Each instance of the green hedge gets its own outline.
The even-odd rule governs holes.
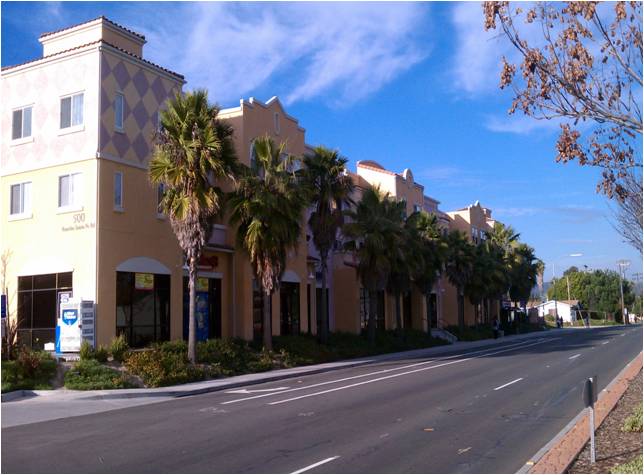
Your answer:
[[[98,360],[81,360],[72,367],[65,375],[65,385],[66,389],[83,390],[116,389],[129,388],[134,386],[128,382],[126,377],[118,371],[103,365]]]

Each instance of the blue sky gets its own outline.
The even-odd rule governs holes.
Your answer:
[[[429,195],[441,201],[441,210],[455,210],[479,200],[498,220],[513,226],[547,264],[546,279],[551,277],[554,263],[558,274],[570,265],[615,269],[617,259],[631,259],[631,271],[641,271],[642,261],[638,252],[626,244],[612,228],[610,203],[594,191],[600,172],[573,164],[561,165],[554,162],[558,124],[507,116],[511,96],[497,88],[500,57],[514,55],[508,45],[483,31],[483,19],[479,3],[412,3],[343,4],[91,2],[2,2],[2,67],[40,57],[38,35],[103,15],[146,36],[145,58],[187,76],[187,88],[208,87],[211,98],[225,107],[237,105],[241,97],[265,100],[276,94],[307,131],[307,142],[337,148],[349,158],[352,171],[357,160],[372,159],[397,172],[409,167]],[[575,253],[583,253],[581,257],[563,257]]]

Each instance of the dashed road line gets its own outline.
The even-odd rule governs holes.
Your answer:
[[[575,359],[581,355],[582,354],[578,354],[574,355],[570,357],[569,356],[569,360]]]
[[[496,391],[504,388],[522,380],[524,379],[522,378],[518,378],[514,380],[498,387],[494,388],[494,391]]]
[[[291,473],[294,474],[298,474],[303,473],[309,470],[337,459],[341,456],[333,456],[310,465],[295,471]]]

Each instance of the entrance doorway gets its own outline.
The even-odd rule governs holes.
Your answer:
[[[300,307],[299,290],[299,283],[282,282],[280,288],[280,335],[297,335],[300,331],[300,318],[299,311]]]
[[[411,329],[413,325],[412,314],[412,296],[411,292],[405,292],[402,298],[403,302],[403,325],[405,329]]]
[[[196,286],[196,333],[197,341],[204,341],[208,339],[221,338],[222,334],[221,311],[221,279],[217,278],[199,277],[198,275]],[[183,282],[183,293],[184,297],[183,312],[184,321],[183,330],[184,339],[188,339],[189,321],[189,292],[188,277],[184,277]]]

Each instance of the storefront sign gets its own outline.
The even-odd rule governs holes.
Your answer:
[[[81,341],[81,330],[80,305],[79,301],[69,300],[65,303],[60,303],[59,315],[56,328],[56,353],[69,352],[76,352],[80,351]]]
[[[209,287],[208,282],[208,278],[200,277],[198,277],[197,280],[196,287],[196,291],[199,292],[207,292]]]
[[[140,290],[154,290],[154,274],[150,273],[135,273],[135,289]]]

